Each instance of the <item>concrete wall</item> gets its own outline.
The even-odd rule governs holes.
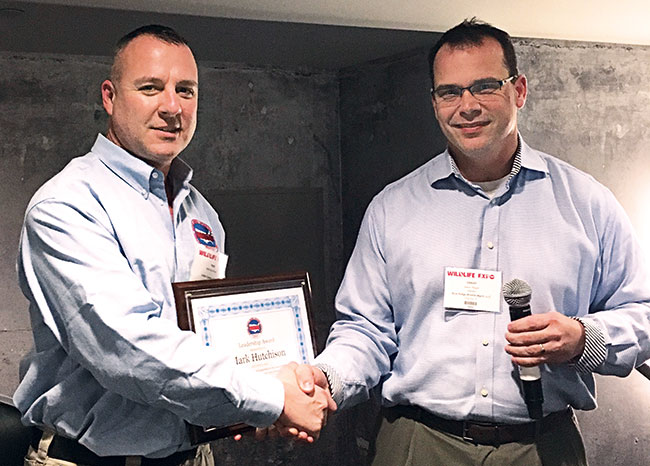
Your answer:
[[[200,66],[199,122],[195,139],[181,156],[195,168],[194,184],[209,197],[242,195],[256,201],[274,191],[299,197],[303,192],[314,193],[323,209],[312,213],[321,228],[320,236],[323,240],[320,276],[325,280],[313,284],[321,299],[316,319],[320,340],[324,340],[333,317],[331,307],[324,304],[331,302],[341,274],[340,196],[338,126],[338,82],[335,73],[269,69],[205,63]],[[75,156],[84,154],[91,146],[98,132],[105,130],[107,120],[100,101],[99,86],[107,74],[109,66],[105,58],[88,57],[1,54],[0,59],[0,191],[3,201],[3,215],[0,221],[0,268],[3,278],[0,282],[0,393],[12,394],[18,382],[18,361],[32,343],[26,303],[16,284],[14,265],[23,212],[33,192]],[[272,263],[292,251],[276,248],[266,260]],[[253,275],[259,271],[241,266],[239,275]],[[226,245],[235,234],[229,229]],[[229,217],[222,219],[226,224],[233,221]],[[309,218],[296,219],[307,223]]]
[[[97,132],[104,128],[106,123],[100,104],[98,84],[104,79],[108,65],[104,62],[89,58],[0,55],[0,192],[3,214],[0,220],[0,270],[3,278],[0,285],[0,393],[12,394],[18,382],[18,362],[31,345],[32,340],[26,302],[18,288],[15,273],[15,259],[23,213],[31,196],[40,185],[63,167],[70,158],[81,154],[90,147]]]
[[[235,276],[308,269],[311,274],[315,308],[314,320],[318,346],[322,347],[334,315],[331,305],[343,268],[342,259],[338,98],[338,80],[335,72],[304,69],[258,68],[233,64],[200,63],[199,123],[195,137],[182,156],[195,170],[193,183],[213,204],[220,213],[228,234],[226,247],[231,254],[228,275]],[[24,209],[35,190],[58,171],[73,157],[85,153],[91,146],[97,133],[105,130],[107,119],[101,104],[99,86],[110,67],[106,58],[76,56],[0,53],[0,194],[3,200],[3,214],[0,218],[0,270],[3,278],[0,282],[0,393],[12,395],[18,383],[18,362],[31,346],[32,340],[26,302],[17,286],[14,264]],[[359,463],[355,440],[344,435],[352,429],[353,410],[331,423],[340,427],[331,430],[317,448],[309,448],[284,441],[255,444],[248,443],[236,444],[229,438],[214,444],[220,464],[259,464],[258,457],[279,464],[333,464],[337,455],[343,454],[351,465]],[[293,238],[293,244],[273,243],[277,227],[287,228],[286,222],[296,222],[290,232],[305,232],[304,237]],[[244,228],[252,215],[258,222],[254,234]],[[281,202],[283,207],[298,210],[278,213],[273,201]],[[239,254],[232,253],[243,242],[246,249]],[[307,240],[321,242],[303,247]],[[277,218],[283,219],[285,225],[278,225]],[[222,205],[224,199],[234,204]]]
[[[342,160],[343,220],[344,242],[346,257],[351,253],[362,217],[371,198],[387,184],[411,171],[445,148],[445,142],[436,123],[430,99],[430,81],[427,73],[426,56],[423,61],[424,51],[411,51],[400,55],[345,69],[340,72],[341,145]]]
[[[319,292],[323,304],[317,322],[320,343],[333,316],[329,307],[345,260],[355,240],[357,227],[369,200],[384,185],[411,170],[445,147],[429,104],[429,86],[425,50],[415,50],[394,57],[341,70],[339,74],[314,70],[270,69],[208,63],[201,63],[201,94],[198,132],[184,156],[195,169],[195,185],[216,198],[261,198],[269,193],[307,193],[321,200],[322,212],[317,212],[322,230],[323,283]],[[645,206],[650,190],[645,187],[649,168],[644,159],[650,117],[644,111],[650,98],[650,48],[519,39],[516,43],[522,70],[529,77],[530,98],[520,117],[520,130],[530,145],[555,154],[590,173],[612,189],[627,210],[644,241],[650,238]],[[0,53],[0,188],[4,214],[0,220],[0,272],[0,392],[11,394],[17,383],[17,364],[32,342],[25,303],[15,283],[14,262],[22,214],[31,194],[73,156],[83,153],[106,124],[97,89],[109,67],[104,58]],[[592,465],[645,464],[650,456],[650,427],[643,415],[649,406],[650,381],[637,374],[625,379],[599,378],[600,409],[580,416]],[[313,447],[277,441],[259,444],[220,441],[214,445],[221,464],[360,465],[370,440],[376,406],[369,403],[333,417],[321,440]]]
[[[521,114],[520,130],[529,144],[559,157],[589,173],[613,191],[629,215],[647,254],[650,250],[650,212],[647,207],[650,200],[648,150],[650,146],[650,114],[646,111],[650,104],[650,47],[633,47],[552,41],[520,40],[517,44],[521,70],[529,77],[530,97]],[[580,413],[579,417],[587,442],[588,453],[595,466],[647,464],[650,457],[650,422],[646,415],[650,410],[650,382],[637,372],[626,378],[598,377],[598,395],[599,407],[596,411]]]
[[[650,48],[524,39],[515,41],[521,71],[528,76],[530,94],[526,106],[520,113],[520,131],[527,142],[534,147],[556,155],[592,175],[611,189],[627,211],[646,248],[650,251],[649,216],[646,205],[650,201],[648,151],[650,140],[650,116],[647,112],[650,96]],[[388,182],[398,178],[445,148],[445,143],[435,122],[428,92],[430,87],[425,50],[414,50],[407,54],[347,69],[341,75],[341,142],[342,152],[345,249],[349,252],[366,206],[374,194]],[[599,410],[579,414],[591,465],[598,466],[647,464],[650,457],[650,423],[646,417],[650,404],[650,381],[635,372],[628,378],[598,377]]]

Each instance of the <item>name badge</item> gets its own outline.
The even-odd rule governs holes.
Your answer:
[[[220,252],[216,243],[212,230],[208,224],[197,219],[193,219],[191,225],[194,237],[196,241],[195,246],[195,253],[190,272],[190,280],[203,280],[220,279],[225,278],[225,273],[228,257],[227,255]]]
[[[225,273],[228,257],[227,255],[222,253],[214,248],[203,247],[199,246],[196,250],[190,273],[190,280],[208,280],[225,278]]]
[[[444,296],[444,307],[446,308],[476,311],[484,311],[498,313],[500,312],[500,304],[502,276],[501,272],[488,270],[469,269],[450,267],[445,267],[445,273]]]

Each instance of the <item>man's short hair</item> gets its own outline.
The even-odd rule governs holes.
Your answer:
[[[443,45],[447,44],[451,47],[480,46],[486,38],[492,38],[499,42],[502,48],[504,57],[504,66],[508,69],[509,76],[518,75],[517,61],[515,51],[510,37],[508,33],[474,17],[464,21],[445,32],[435,45],[430,49],[428,59],[429,67],[429,71],[432,87],[435,87],[434,80],[433,63],[438,52]]]
[[[113,63],[111,69],[111,80],[116,81],[119,77],[120,72],[118,64],[118,56],[130,42],[140,36],[147,35],[154,37],[164,42],[175,45],[183,45],[189,47],[188,41],[184,38],[173,29],[169,27],[155,24],[151,24],[140,27],[128,33],[119,39],[114,49],[113,56]]]

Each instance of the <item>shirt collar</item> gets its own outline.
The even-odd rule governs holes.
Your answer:
[[[549,174],[549,171],[547,165],[541,156],[539,152],[533,149],[525,143],[519,135],[519,142],[521,157],[521,167],[525,168],[529,170],[540,172],[545,174]]]
[[[528,146],[518,133],[518,144],[512,168],[508,180],[512,179],[516,175],[520,172],[522,167],[526,169],[548,174],[548,169],[538,152]],[[462,176],[448,148],[443,153],[433,159],[438,163],[432,163],[430,167],[429,176],[430,184],[453,175],[465,180]]]
[[[136,157],[122,148],[116,145],[101,134],[98,134],[97,138],[91,150],[108,168],[134,189],[147,198],[152,189],[152,178],[163,177],[162,172]],[[193,174],[192,169],[182,160],[177,157],[172,162],[169,173],[176,191],[180,187],[189,184]]]

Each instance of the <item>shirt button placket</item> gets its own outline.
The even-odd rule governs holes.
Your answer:
[[[493,391],[494,387],[493,361],[495,348],[493,343],[495,336],[491,334],[486,334],[478,341],[477,368],[477,378],[475,387],[477,396],[476,403],[476,414],[491,416],[493,409]],[[499,207],[497,203],[491,202],[485,206],[481,243],[479,268],[486,270],[498,270],[498,260],[497,247],[498,241]],[[484,318],[492,322],[488,328],[493,328],[496,314],[489,313]]]

